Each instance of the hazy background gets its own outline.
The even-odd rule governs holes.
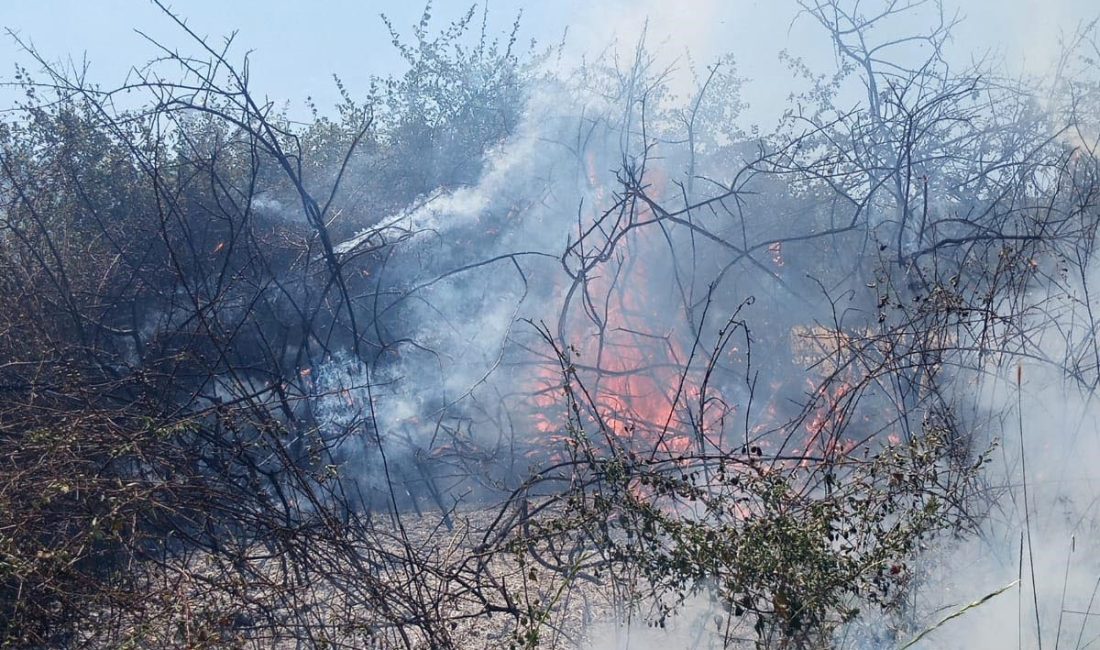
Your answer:
[[[688,89],[691,69],[701,70],[721,54],[733,52],[746,85],[746,121],[771,126],[791,91],[790,75],[776,56],[785,49],[825,71],[833,66],[831,45],[806,16],[799,18],[794,0],[587,0],[492,0],[489,4],[489,34],[501,33],[523,12],[520,37],[524,47],[534,40],[540,48],[565,42],[565,56],[576,59],[603,51],[613,39],[632,45],[648,18],[648,40],[682,76],[681,86]],[[306,115],[306,97],[310,97],[325,111],[340,100],[331,76],[336,73],[354,94],[364,92],[370,77],[398,71],[401,62],[380,15],[385,13],[406,36],[423,12],[423,3],[416,0],[294,2],[286,0],[193,0],[169,5],[198,33],[218,38],[237,30],[237,52],[250,51],[254,88],[286,103],[291,116]],[[5,0],[0,3],[0,25],[34,44],[44,56],[57,61],[87,57],[94,80],[107,84],[120,82],[130,68],[156,54],[139,31],[170,46],[185,41],[152,2],[144,0]],[[1043,74],[1050,68],[1060,37],[1100,13],[1096,0],[963,0],[947,3],[949,11],[958,11],[964,22],[955,30],[954,49],[958,64],[983,53],[1002,62],[1008,73]],[[12,38],[2,38],[0,46],[0,82],[12,81],[14,61],[27,62]],[[460,15],[473,3],[466,0],[441,0],[432,9],[436,28]],[[0,106],[9,106],[14,96],[9,90],[0,95]]]

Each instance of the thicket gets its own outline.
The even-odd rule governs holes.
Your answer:
[[[942,534],[965,534],[996,496],[980,473],[992,440],[960,407],[967,381],[1029,359],[1056,367],[1083,385],[1096,386],[1100,357],[1096,337],[1068,345],[1057,359],[1038,343],[1067,311],[1089,319],[1073,288],[1087,277],[1099,218],[1095,124],[1082,110],[1098,88],[1068,75],[1048,109],[1034,99],[1034,89],[979,68],[954,71],[942,59],[951,23],[899,40],[874,38],[915,9],[892,5],[866,16],[836,2],[803,7],[832,38],[842,65],[834,78],[818,79],[773,134],[750,138],[733,126],[741,101],[732,61],[707,70],[690,100],[677,102],[641,44],[630,61],[597,60],[576,71],[548,73],[545,57],[518,50],[515,30],[494,41],[473,11],[435,33],[427,10],[408,42],[390,28],[408,71],[376,82],[362,100],[349,88],[335,114],[295,124],[250,87],[246,65],[165,12],[194,43],[194,57],[168,50],[120,89],[104,90],[39,58],[40,70],[19,73],[26,99],[0,125],[0,632],[8,647],[268,647],[279,642],[314,647],[468,647],[472,643],[581,643],[570,609],[597,590],[619,611],[662,626],[691,594],[716,602],[715,644],[801,648],[834,647],[838,632],[876,608],[895,615],[880,633],[898,642],[919,630],[906,617],[913,561]],[[409,390],[448,396],[429,406],[431,436],[412,435],[376,413],[377,397],[409,354],[449,355],[420,337],[419,314],[435,312],[449,327],[501,296],[437,303],[431,289],[497,267],[522,277],[523,296],[553,305],[511,333],[491,371],[457,396],[417,377]],[[417,221],[418,208],[483,186],[517,144],[535,143],[527,156],[571,179],[563,201],[550,171],[511,178],[470,222]],[[622,377],[661,387],[658,409],[638,405]],[[837,109],[839,88],[855,81],[867,91],[858,109]],[[535,231],[568,230],[557,250],[525,245]],[[925,57],[906,67],[889,56],[919,42]],[[530,131],[549,105],[554,131]],[[410,266],[430,269],[428,279],[401,277]],[[347,376],[319,376],[336,359]],[[1070,50],[1065,65],[1090,65]]]

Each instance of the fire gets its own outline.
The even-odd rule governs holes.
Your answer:
[[[804,447],[805,453],[808,457],[816,446],[825,458],[831,458],[850,449],[840,444],[840,435],[845,430],[847,422],[847,413],[844,402],[854,387],[849,383],[841,382],[833,387],[823,385],[816,388],[816,407],[811,418],[805,423],[805,429],[808,435]]]
[[[592,425],[629,451],[675,458],[695,452],[706,452],[709,444],[731,443],[724,432],[728,417],[737,407],[736,401],[721,394],[722,386],[708,385],[704,391],[704,372],[692,348],[691,327],[671,284],[667,262],[661,256],[667,243],[659,227],[630,227],[653,222],[657,217],[641,199],[609,229],[592,235],[592,239],[617,237],[612,250],[586,271],[562,324],[571,371],[586,391],[579,398]],[[857,379],[840,373],[855,346],[852,337],[843,332],[815,326],[796,328],[790,332],[790,353],[808,374],[810,405],[801,420],[797,418],[797,405],[791,401],[792,381],[772,381],[770,394],[761,396],[744,442],[745,453],[793,455],[806,464],[813,458],[832,458],[849,453],[856,444],[841,437],[852,417],[847,408]],[[563,402],[564,379],[557,363],[546,363],[536,374],[532,388],[533,415],[531,424],[537,448],[561,450],[561,442],[568,440]],[[590,208],[590,218],[598,220],[609,195],[599,184],[594,159],[586,159],[590,188],[598,200]],[[658,203],[668,179],[650,168],[641,184],[648,198]],[[784,267],[782,246],[777,243],[768,247],[775,267]],[[736,365],[740,352],[732,342],[724,354]],[[598,242],[585,242],[585,251],[599,250]],[[772,439],[771,433],[793,432]]]
[[[630,449],[680,455],[691,449],[697,437],[690,422],[685,421],[684,412],[690,399],[701,395],[699,381],[685,368],[688,357],[677,323],[660,288],[668,286],[668,279],[649,258],[660,245],[656,228],[636,228],[616,243],[613,256],[586,280],[578,307],[570,311],[566,330],[576,338],[563,342],[571,347],[571,359],[592,400],[597,424]],[[564,424],[550,415],[560,404],[562,380],[559,367],[545,366],[536,379],[534,429],[547,442],[559,434]],[[594,158],[585,159],[590,185],[597,200],[591,216],[596,219],[608,193],[600,186]],[[644,182],[648,197],[659,198],[667,181],[662,173],[649,171]],[[635,222],[649,222],[655,217],[641,201],[631,217]]]
[[[784,266],[784,260],[782,254],[782,244],[778,241],[768,245],[768,249],[773,263],[778,269]]]

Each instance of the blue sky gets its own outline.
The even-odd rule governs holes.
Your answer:
[[[728,50],[737,57],[742,75],[752,80],[745,94],[756,107],[780,104],[790,91],[790,79],[775,59],[782,48],[804,55],[812,62],[831,57],[831,49],[807,19],[796,20],[795,0],[490,0],[490,23],[496,31],[506,30],[521,7],[524,12],[522,38],[546,44],[559,42],[568,26],[567,50],[573,57],[602,48],[615,34],[623,41],[633,41],[646,17],[649,21],[649,40],[672,62],[685,70],[688,52],[698,68]],[[418,18],[423,6],[418,0],[317,0],[310,2],[279,0],[176,0],[172,5],[197,32],[219,38],[237,29],[238,54],[249,50],[255,87],[272,97],[288,101],[293,111],[303,107],[306,96],[313,96],[322,108],[338,101],[331,75],[338,74],[352,90],[365,88],[369,75],[393,72],[401,65],[379,15],[385,12],[399,28],[407,30]],[[148,59],[155,51],[135,29],[170,44],[185,44],[178,33],[149,0],[0,0],[0,25],[35,43],[42,53],[55,60],[88,56],[93,79],[108,85],[122,80],[130,66]],[[960,58],[990,51],[1012,71],[1042,72],[1056,49],[1059,34],[1100,13],[1097,0],[947,0],[948,9],[957,9],[967,18],[957,31],[954,45]],[[27,60],[6,37],[0,44],[0,81],[10,80],[13,60]],[[438,0],[434,9],[437,25],[454,18],[471,4],[463,0]]]

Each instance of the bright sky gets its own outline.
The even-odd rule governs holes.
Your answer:
[[[698,68],[726,51],[734,52],[742,75],[752,80],[745,92],[751,104],[778,106],[790,91],[790,82],[776,60],[779,50],[788,49],[820,63],[831,63],[831,48],[806,17],[792,23],[798,8],[792,0],[490,0],[490,23],[497,33],[508,28],[520,7],[524,10],[522,38],[548,44],[560,42],[568,26],[567,52],[575,56],[601,48],[615,35],[633,42],[644,19],[649,18],[649,41],[683,68],[687,50]],[[254,87],[271,97],[289,100],[293,112],[311,95],[322,109],[337,103],[337,94],[331,75],[338,74],[352,91],[365,88],[370,75],[395,71],[400,64],[379,14],[386,13],[398,28],[407,31],[418,19],[423,5],[417,0],[177,0],[171,5],[199,33],[219,38],[237,29],[238,54],[251,50]],[[120,82],[131,65],[145,61],[156,52],[135,29],[169,44],[184,45],[179,33],[149,0],[0,0],[0,26],[35,44],[51,60],[87,57],[91,64],[91,78],[107,85]],[[993,51],[1009,70],[1039,72],[1048,66],[1059,36],[1100,13],[1098,0],[945,0],[949,11],[959,10],[967,19],[956,32],[955,45],[958,52],[977,53]],[[0,39],[0,81],[10,81],[14,61],[27,61],[10,39]],[[470,5],[467,0],[436,0],[434,25],[442,26]],[[0,104],[9,105],[11,95],[0,93]]]

